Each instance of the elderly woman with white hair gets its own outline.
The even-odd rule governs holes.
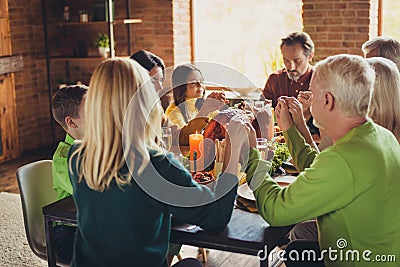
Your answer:
[[[362,46],[362,50],[366,58],[377,57],[383,57],[392,60],[400,71],[400,42],[392,37],[386,36],[379,36],[366,41]]]

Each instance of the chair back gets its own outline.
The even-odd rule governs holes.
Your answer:
[[[29,245],[32,251],[39,257],[47,261],[46,243],[44,221],[42,210],[43,207],[57,200],[57,194],[53,188],[52,173],[52,160],[41,160],[19,167],[16,173],[22,205],[25,230]]]

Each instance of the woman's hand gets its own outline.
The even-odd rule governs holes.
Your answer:
[[[258,125],[260,129],[261,136],[262,138],[266,138],[270,140],[273,136],[268,136],[268,133],[273,133],[273,130],[268,128],[273,127],[273,117],[271,109],[268,105],[267,107],[259,111],[255,114],[255,117],[257,120]]]
[[[238,165],[241,150],[244,148],[246,150],[256,147],[256,134],[254,129],[249,122],[242,120],[240,116],[236,116],[231,119],[227,125],[226,135],[227,145],[225,152],[224,168],[226,172],[231,173],[237,175]]]
[[[289,111],[286,100],[287,97],[280,97],[279,96],[277,105],[275,109],[276,118],[278,125],[282,130],[283,131],[287,131],[293,124],[294,123]]]

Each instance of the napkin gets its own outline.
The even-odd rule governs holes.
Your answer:
[[[255,201],[248,200],[243,198],[239,196],[238,196],[236,200],[237,206],[239,208],[243,210],[250,211],[248,212],[258,213],[258,210],[256,206]]]

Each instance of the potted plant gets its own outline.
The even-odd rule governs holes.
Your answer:
[[[107,58],[110,51],[110,40],[107,34],[103,33],[99,33],[95,42],[95,46],[98,48],[100,54],[103,58]]]
[[[64,78],[59,78],[55,81],[58,83],[59,87],[59,89],[60,89],[66,86],[71,85],[77,84],[77,81],[71,80],[67,78],[63,77]]]

